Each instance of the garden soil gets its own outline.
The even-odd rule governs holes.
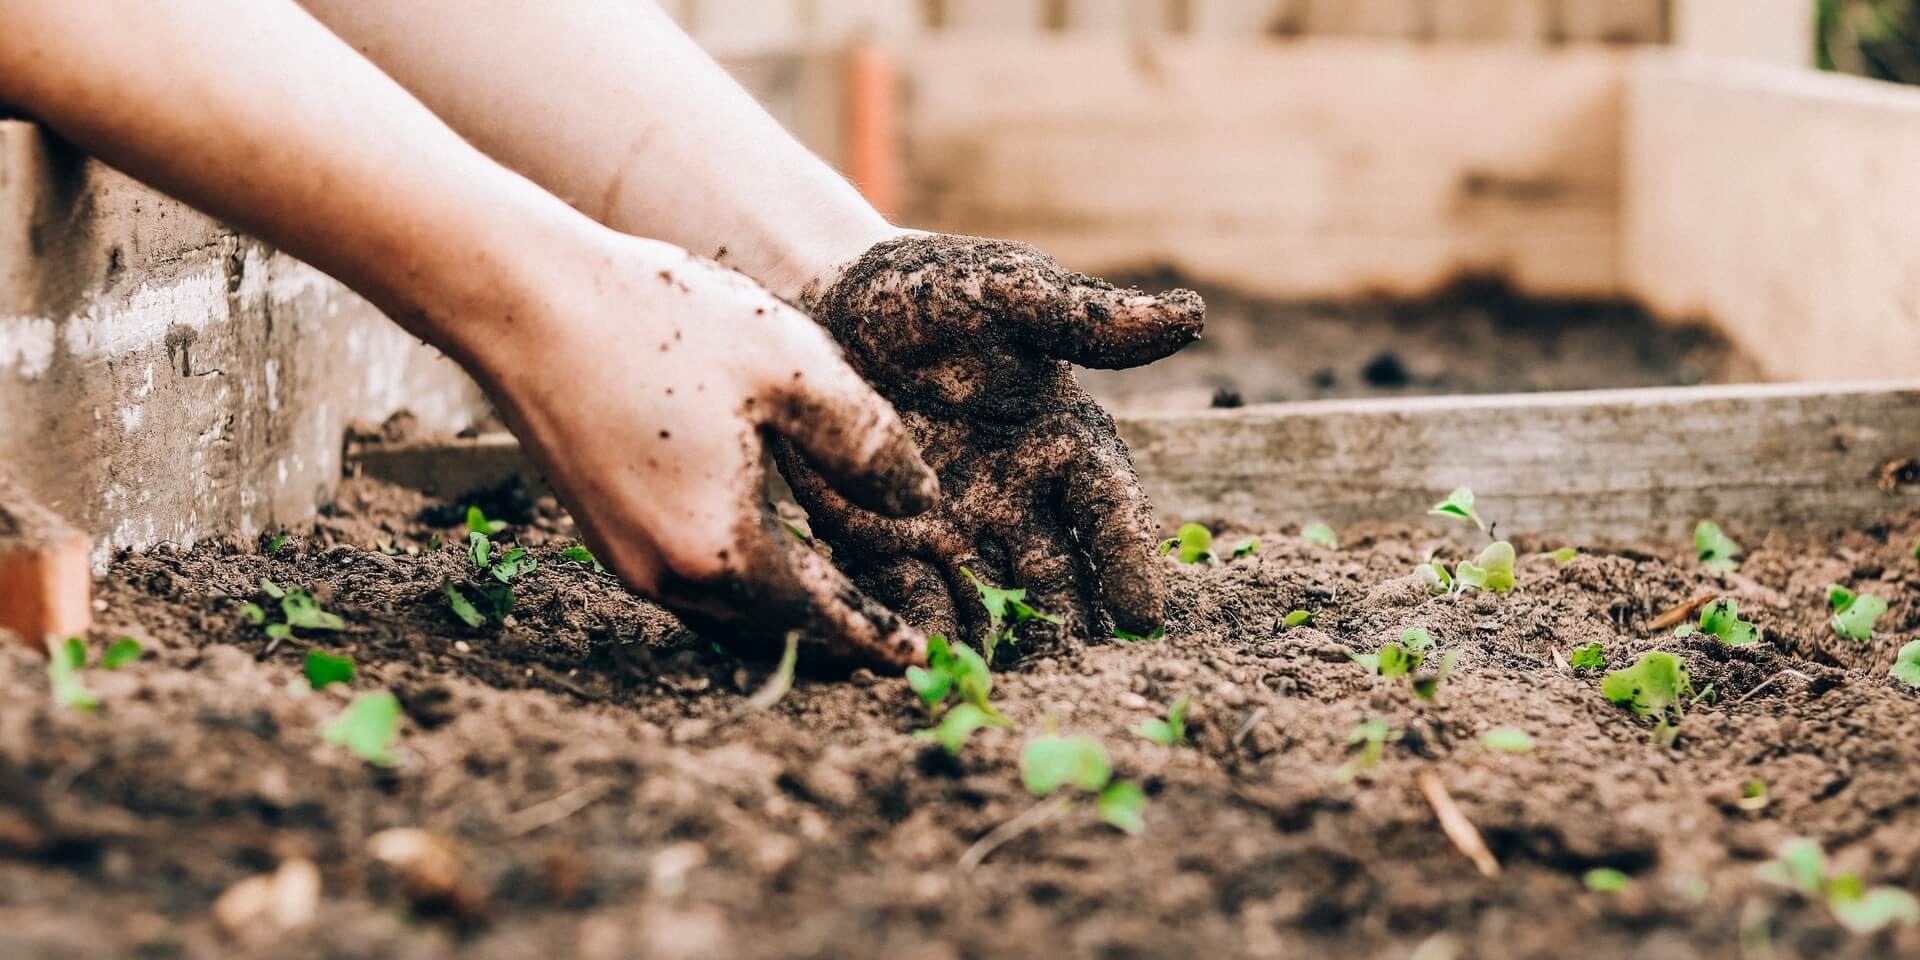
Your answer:
[[[1920,515],[1826,536],[1730,530],[1750,551],[1737,575],[1704,572],[1686,544],[1586,544],[1571,563],[1533,555],[1569,544],[1527,537],[1515,592],[1433,597],[1410,572],[1429,549],[1457,542],[1412,502],[1406,527],[1343,530],[1337,551],[1304,544],[1293,530],[1261,531],[1258,554],[1171,570],[1171,623],[1159,641],[1078,643],[1001,665],[993,696],[1019,729],[981,731],[957,758],[913,735],[928,719],[897,676],[804,676],[770,709],[746,705],[772,668],[726,655],[595,571],[560,556],[573,532],[552,501],[496,495],[486,505],[539,560],[506,626],[469,630],[449,613],[440,584],[465,575],[463,512],[363,480],[285,544],[214,542],[116,559],[102,584],[95,647],[130,633],[150,650],[136,665],[83,674],[101,703],[92,713],[55,706],[41,659],[9,644],[0,672],[0,957],[883,957],[895,960],[1038,957],[1920,957],[1920,928],[1853,936],[1818,904],[1756,878],[1756,870],[1788,837],[1812,836],[1868,881],[1920,891],[1920,696],[1886,676],[1896,648],[1920,629]],[[978,840],[1036,808],[1017,772],[1022,743],[1046,729],[1095,734],[1148,797],[1145,833],[1130,837],[1099,821],[1084,800],[1000,843],[971,871],[958,864]],[[1703,690],[1670,749],[1561,658],[1594,641],[1616,667],[1653,648],[1682,654]],[[391,689],[405,708],[394,767],[371,766],[321,736],[348,695],[307,691],[300,666],[309,647],[349,654],[360,664],[353,690]],[[1458,664],[1430,704],[1349,659],[1422,626]],[[240,614],[263,578],[311,590],[347,628],[276,643]],[[1761,642],[1739,650],[1649,627],[1663,611],[1704,592],[1725,593],[1762,627]],[[1837,581],[1891,602],[1873,642],[1840,640],[1826,625],[1825,587]],[[1449,841],[1417,783],[1439,781],[1501,865],[1487,877]],[[1356,725],[1377,718],[1401,733],[1376,766],[1343,780]],[[1161,747],[1128,731],[1191,696],[1191,746]],[[1531,733],[1531,754],[1491,753],[1479,740],[1500,725]],[[1632,878],[1622,892],[1589,892],[1581,878],[1601,866]],[[1765,781],[1765,806],[1743,808],[1743,784]],[[1292,609],[1317,612],[1307,626],[1280,626]]]

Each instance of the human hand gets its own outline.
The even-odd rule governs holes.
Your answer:
[[[835,547],[836,559],[860,584],[922,629],[978,637],[988,624],[963,568],[997,584],[1027,588],[1030,605],[1067,618],[1066,634],[1112,625],[1144,635],[1162,624],[1165,604],[1164,565],[1157,552],[1155,518],[1112,419],[1077,383],[1068,363],[1108,369],[1141,365],[1171,354],[1200,335],[1205,305],[1190,290],[1150,296],[1065,270],[1040,251],[1022,243],[943,235],[909,234],[879,243],[843,271],[815,283],[801,299],[843,346],[853,367],[894,404],[941,483],[938,508],[912,517],[889,517],[852,503],[792,451],[782,452],[782,466],[817,535]]]
[[[856,375],[818,325],[747,279],[671,245],[606,234],[596,255],[572,257],[492,342],[461,353],[569,510],[599,559],[630,585],[714,640],[772,640],[799,628],[843,656],[899,667],[924,659],[924,636],[858,591],[830,563],[793,537],[773,516],[764,497],[763,437],[779,436],[835,490],[879,516],[898,517],[923,511],[937,499],[936,482],[893,409]]]

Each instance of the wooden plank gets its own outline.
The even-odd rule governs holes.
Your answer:
[[[1737,531],[1861,526],[1920,505],[1920,483],[1881,489],[1887,465],[1920,456],[1920,382],[1876,385],[1768,385],[1301,403],[1228,410],[1120,417],[1119,422],[1164,525],[1195,521],[1266,527],[1320,521],[1343,525],[1418,520],[1429,505],[1460,484],[1477,490],[1482,512],[1508,533],[1530,532],[1568,538],[1664,539],[1684,536],[1700,518],[1713,518]],[[360,471],[447,495],[500,481],[524,469],[512,438],[502,435],[471,440],[368,448],[349,454]]]
[[[1802,0],[1673,0],[1672,19],[1673,43],[1682,48],[1709,55],[1731,57],[1784,66],[1801,67],[1811,66],[1815,40],[1815,6]]]
[[[1424,294],[1465,272],[1504,274],[1529,293],[1602,296],[1616,293],[1619,134],[1624,54],[1593,48],[1560,51],[1329,40],[1268,44],[1172,39],[1146,47],[1113,39],[1059,38],[1044,42],[942,38],[920,43],[901,61],[906,84],[907,220],[916,226],[1029,240],[1080,269],[1097,272],[1163,265],[1253,294],[1288,297]]]
[[[1874,380],[1913,376],[1920,368],[1920,299],[1914,287],[1920,264],[1920,175],[1906,158],[1920,156],[1920,89],[1801,70],[1666,53],[1647,53],[1630,70],[1630,107],[1626,141],[1627,185],[1623,206],[1624,277],[1630,292],[1664,315],[1709,318],[1749,352],[1772,379]]]

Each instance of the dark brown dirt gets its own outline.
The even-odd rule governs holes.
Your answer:
[[[1205,339],[1146,369],[1083,372],[1080,377],[1097,399],[1114,409],[1153,410],[1350,397],[1545,391],[1751,382],[1762,378],[1753,362],[1711,328],[1696,324],[1662,324],[1632,302],[1555,300],[1519,297],[1497,282],[1463,282],[1430,299],[1320,302],[1269,301],[1199,285],[1209,309]],[[1193,285],[1175,275],[1147,275],[1125,281],[1150,290]]]
[[[1686,546],[1597,547],[1565,566],[1530,559],[1513,594],[1431,598],[1408,573],[1429,547],[1450,542],[1439,525],[1342,532],[1344,549],[1330,553],[1277,531],[1253,559],[1168,569],[1170,630],[1158,643],[1095,643],[1002,669],[995,696],[1019,730],[983,732],[953,761],[910,736],[925,720],[898,678],[804,679],[768,712],[741,709],[768,669],[721,655],[612,582],[557,555],[572,533],[550,502],[521,503],[513,534],[539,557],[511,625],[485,632],[458,626],[435,593],[441,578],[460,574],[462,532],[405,493],[360,484],[277,555],[217,544],[117,560],[101,587],[100,643],[124,630],[155,652],[127,669],[86,674],[103,703],[92,715],[54,707],[39,660],[10,647],[0,661],[0,956],[551,957],[861,957],[914,958],[1298,956],[1429,957],[1740,957],[1742,929],[1766,931],[1777,957],[1920,956],[1920,930],[1852,937],[1816,906],[1754,879],[1754,869],[1786,836],[1811,835],[1869,881],[1920,890],[1919,696],[1885,678],[1892,651],[1920,628],[1919,515],[1829,537],[1730,530],[1751,549],[1741,574],[1723,583],[1696,567]],[[313,589],[350,627],[316,642],[360,662],[358,689],[391,688],[407,709],[395,769],[374,769],[320,738],[345,697],[302,692],[301,642],[274,647],[236,612],[260,576]],[[1129,839],[1079,810],[1004,845],[970,875],[954,865],[969,844],[1033,806],[1016,773],[1021,743],[1050,725],[1103,737],[1121,773],[1149,791],[1146,834]],[[1680,653],[1720,700],[1694,708],[1672,750],[1650,746],[1648,726],[1602,700],[1598,677],[1561,670],[1553,652],[1599,641],[1615,665],[1655,646]],[[291,857],[311,858],[322,877],[317,921],[309,928],[236,942],[210,916],[220,892]],[[413,911],[400,882],[366,853],[368,836],[388,827],[425,827],[456,845],[475,901],[466,921]],[[1766,630],[1762,643],[1742,650],[1645,635],[1644,624],[1684,597],[1725,586]],[[1423,625],[1460,665],[1431,706],[1346,659]],[[1439,776],[1506,868],[1486,880],[1446,841],[1414,783],[1422,771]],[[1822,588],[1837,579],[1892,602],[1871,645],[1837,640],[1826,628]],[[1404,731],[1378,767],[1342,783],[1349,731],[1371,717]],[[1127,732],[1180,696],[1194,696],[1192,749],[1158,747]],[[1526,728],[1539,746],[1528,756],[1489,754],[1477,739],[1500,724]],[[1625,894],[1588,893],[1581,873],[1604,864],[1634,877]],[[1747,813],[1734,800],[1751,777],[1769,784],[1770,806]],[[1321,611],[1313,625],[1280,632],[1274,622],[1293,607]],[[389,557],[369,548],[384,539],[419,552]]]

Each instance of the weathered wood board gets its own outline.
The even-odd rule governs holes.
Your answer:
[[[1271,527],[1318,521],[1341,524],[1414,520],[1450,489],[1464,484],[1479,492],[1482,512],[1507,532],[1533,532],[1568,538],[1662,539],[1683,536],[1698,519],[1709,518],[1750,533],[1789,527],[1829,528],[1862,525],[1920,505],[1920,483],[1883,483],[1893,465],[1920,458],[1920,382],[1886,385],[1770,385],[1303,403],[1218,411],[1126,417],[1119,421],[1164,524],[1192,521]],[[356,470],[446,496],[497,483],[528,469],[511,437],[363,447],[348,454]]]

